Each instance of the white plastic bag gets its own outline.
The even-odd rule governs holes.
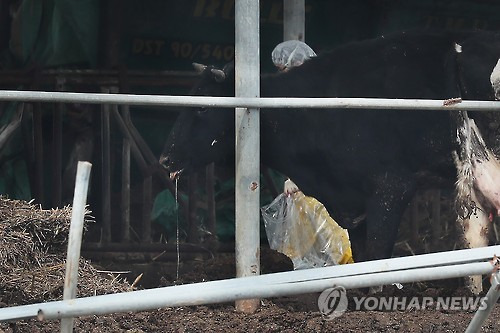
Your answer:
[[[276,67],[281,68],[279,69],[284,70],[302,65],[305,61],[312,57],[316,57],[316,54],[308,45],[303,42],[296,40],[288,40],[277,45],[272,52],[271,56],[272,60]]]

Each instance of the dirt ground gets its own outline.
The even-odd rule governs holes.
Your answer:
[[[244,314],[236,312],[233,304],[223,304],[160,309],[146,312],[84,317],[75,320],[75,332],[126,332],[130,333],[147,332],[339,332],[464,332],[475,312],[470,310],[451,310],[437,309],[431,306],[425,309],[413,309],[390,311],[376,311],[356,310],[353,297],[370,296],[363,290],[348,290],[347,294],[349,301],[348,310],[341,316],[332,320],[326,320],[318,310],[317,300],[320,293],[262,300],[260,309],[255,314]],[[234,256],[230,254],[219,254],[214,258],[183,263],[180,268],[180,279],[175,282],[176,274],[176,264],[159,263],[152,265],[137,265],[129,275],[130,280],[140,272],[144,273],[144,280],[145,287],[173,285],[227,278],[234,276]],[[419,297],[428,297],[467,296],[470,294],[459,279],[442,281],[408,284],[399,289],[394,286],[387,286],[382,293],[374,296]],[[40,322],[35,320],[14,323],[0,323],[0,332],[50,332],[59,331],[59,321]],[[263,249],[262,260],[262,273],[271,273],[291,269],[291,264],[287,259],[271,250]],[[500,314],[500,305],[497,305],[483,327],[482,332],[500,332],[498,321]],[[110,263],[108,269],[120,268]]]
[[[437,308],[436,303],[439,298],[454,297],[468,297],[472,294],[465,286],[463,279],[447,280],[405,284],[401,290],[396,286],[386,286],[381,293],[373,295],[364,290],[347,290],[348,306],[347,311],[339,317],[329,320],[320,313],[318,306],[319,293],[261,300],[261,307],[253,314],[244,314],[235,311],[234,303],[158,309],[143,312],[83,317],[75,319],[75,332],[125,332],[129,333],[152,332],[359,332],[464,332],[475,314],[475,310]],[[175,252],[162,255],[157,253],[137,254],[142,259],[134,262],[132,253],[113,253],[109,256],[99,253],[99,262],[92,258],[94,264],[104,271],[130,271],[118,277],[125,278],[130,285],[141,275],[137,288],[152,288],[232,278],[235,273],[235,261],[232,244],[226,244],[225,249],[219,247],[219,253],[210,255],[207,251],[198,255],[181,253],[181,264],[177,268]],[[418,227],[418,241],[412,240],[416,230],[404,221],[393,256],[410,256],[416,254],[452,250],[460,247],[453,218],[443,224],[441,230],[437,230],[431,219],[424,212],[430,209],[420,209],[421,221]],[[399,299],[417,297],[421,305],[424,298],[433,299],[435,303],[423,309],[407,307],[403,309],[369,311],[366,306],[356,310],[356,301],[363,297],[374,297],[379,300],[385,296],[393,296]],[[26,320],[13,323],[0,323],[0,332],[55,332],[60,330],[60,321],[48,321]],[[261,244],[261,269],[264,274],[293,270],[292,263],[287,257],[269,249],[267,245]],[[483,327],[481,332],[499,332],[500,304],[497,303]],[[27,303],[20,295],[10,295],[8,299],[1,297],[10,293],[0,291],[0,307],[13,306],[16,302]],[[80,279],[79,283],[81,290],[92,285],[91,281]],[[485,293],[490,284],[486,281],[485,286]]]

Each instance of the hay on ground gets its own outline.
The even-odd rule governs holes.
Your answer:
[[[7,305],[24,304],[61,299],[63,294],[65,271],[65,263],[71,215],[70,205],[60,209],[44,210],[40,207],[31,203],[20,200],[12,200],[0,195],[0,301]],[[131,289],[130,285],[118,276],[99,272],[88,260],[80,259],[78,285],[78,297],[90,296],[127,291]],[[87,223],[93,221],[87,210],[84,218]]]

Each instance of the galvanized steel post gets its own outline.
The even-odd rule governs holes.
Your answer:
[[[101,171],[102,183],[102,210],[101,214],[102,218],[102,234],[101,241],[106,244],[111,243],[111,167],[111,157],[110,117],[111,107],[108,105],[101,105],[101,155],[102,167]],[[102,87],[101,90],[104,93],[111,93],[110,89],[106,87]]]
[[[260,143],[259,108],[236,108],[235,112],[236,140],[236,168],[235,192],[236,226],[235,238],[236,246],[236,277],[260,275],[260,234],[259,230],[260,212],[259,208],[260,178]],[[237,97],[260,97],[259,7],[260,0],[237,0],[235,4],[235,93]],[[236,309],[241,312],[252,313],[258,308],[260,301],[256,299],[236,301]]]
[[[76,298],[77,290],[78,271],[79,265],[81,246],[84,226],[85,212],[91,167],[92,163],[79,161],[77,169],[71,220],[68,241],[68,246],[63,297],[64,300],[70,300]],[[61,322],[61,332],[73,332],[73,318],[63,318]]]
[[[296,40],[305,41],[305,0],[284,0],[284,20],[283,18],[284,30],[283,39],[284,41],[291,40]]]
[[[498,270],[498,263],[495,271],[491,275],[491,286],[485,297],[482,298],[480,305],[480,307],[474,316],[467,329],[465,332],[468,333],[480,332],[481,327],[491,313],[497,302],[500,296],[500,273]]]

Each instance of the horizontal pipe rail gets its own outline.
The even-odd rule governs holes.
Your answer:
[[[251,277],[223,280],[144,290],[118,294],[82,298],[73,300],[29,305],[0,309],[0,321],[25,319],[38,316],[42,310],[44,320],[73,316],[153,309],[159,307],[193,305],[226,302],[242,299],[290,295],[321,291],[337,284],[349,289],[391,284],[450,278],[492,273],[495,263],[489,260],[500,253],[500,245],[482,248],[453,251],[356,263],[352,264],[270,274]]]
[[[64,92],[26,91],[0,90],[0,101],[48,102],[102,104],[117,104],[130,105],[199,107],[203,106],[229,108],[241,107],[246,108],[351,108],[362,109],[439,110],[495,111],[500,111],[500,101],[469,101],[465,100],[454,103],[444,100],[412,99],[360,98],[304,98],[282,97],[265,97],[261,98],[231,97],[185,96],[152,95],[114,94]]]
[[[453,278],[470,275],[489,274],[493,272],[495,266],[490,262],[481,262],[458,265],[451,265],[413,269],[402,271],[394,271],[344,277],[324,278],[293,282],[279,282],[271,283],[257,277],[248,277],[167,287],[114,294],[81,298],[64,301],[58,301],[6,308],[0,309],[0,321],[8,321],[35,318],[42,320],[47,320],[90,315],[99,315],[118,312],[141,311],[166,307],[199,305],[228,302],[240,299],[266,298],[317,292],[336,286],[341,286],[347,289],[360,288],[397,283],[402,283]],[[298,271],[291,271],[286,274],[292,276]]]

